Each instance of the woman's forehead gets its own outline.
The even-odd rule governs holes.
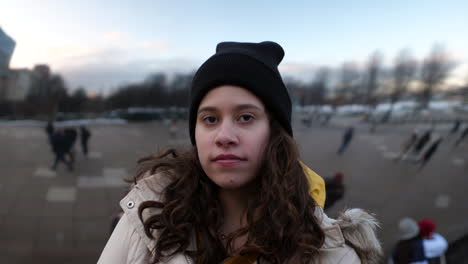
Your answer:
[[[249,107],[256,108],[260,110],[264,110],[264,106],[261,100],[251,92],[244,88],[238,86],[228,85],[223,85],[212,89],[208,92],[202,100],[199,106],[199,111],[203,108],[217,108],[224,107],[249,108]]]

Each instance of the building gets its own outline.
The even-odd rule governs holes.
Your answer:
[[[21,101],[25,99],[32,85],[34,78],[33,72],[27,69],[11,69],[8,76],[7,81],[7,85],[4,93],[5,97],[4,98],[8,101]]]
[[[9,64],[16,44],[14,40],[10,37],[0,28],[0,101],[5,100],[8,87]]]
[[[8,74],[9,65],[10,61],[12,55],[16,44],[14,40],[10,37],[0,28],[0,76],[4,76]]]

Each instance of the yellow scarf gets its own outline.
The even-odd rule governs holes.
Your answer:
[[[319,206],[323,208],[324,207],[326,190],[325,189],[325,184],[323,178],[316,173],[312,170],[305,164],[301,161],[300,162],[300,163],[307,178],[309,183],[310,187],[309,193]]]

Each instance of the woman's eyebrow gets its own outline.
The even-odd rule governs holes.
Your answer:
[[[217,108],[213,106],[203,106],[205,107],[201,107],[198,111],[197,114],[200,114],[202,112],[213,112],[217,111]]]
[[[256,105],[252,104],[238,104],[240,105],[236,105],[234,108],[235,111],[240,111],[249,109],[253,109],[259,111],[263,111],[265,110]],[[213,106],[203,106],[198,110],[197,114],[199,114],[203,112],[215,112],[219,109]]]
[[[240,104],[235,107],[235,110],[240,111],[238,110],[254,109],[259,111],[263,111],[265,110],[260,107],[256,105],[252,104]]]

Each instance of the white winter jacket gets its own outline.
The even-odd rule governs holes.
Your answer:
[[[138,207],[142,202],[150,200],[161,200],[161,194],[167,182],[156,174],[140,181],[120,203],[124,211],[124,214],[116,227],[98,260],[98,264],[137,264],[150,263],[155,242],[146,236],[143,226],[138,215]],[[381,253],[380,245],[375,235],[375,229],[378,224],[372,216],[360,209],[352,209],[347,211],[337,220],[328,218],[321,208],[317,207],[316,214],[325,233],[325,241],[320,251],[319,258],[312,263],[328,264],[337,263],[378,263]],[[160,264],[191,264],[195,262],[189,257],[180,253]],[[144,217],[154,213],[156,209],[149,209],[144,211]],[[189,249],[195,249],[197,244],[193,236]]]

